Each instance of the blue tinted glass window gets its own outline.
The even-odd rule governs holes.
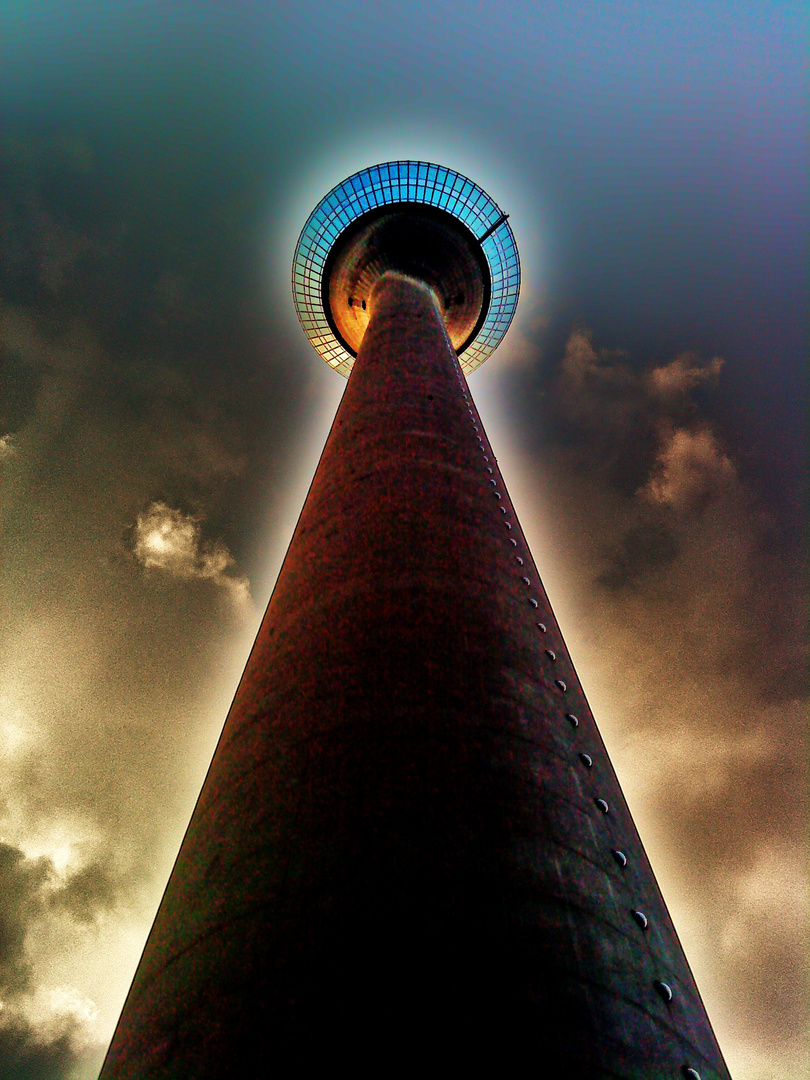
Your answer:
[[[293,295],[299,319],[312,344],[327,362],[344,375],[350,374],[353,359],[332,333],[322,305],[321,279],[328,252],[340,233],[361,215],[376,207],[404,201],[413,201],[437,206],[454,215],[479,237],[502,216],[496,204],[473,181],[435,163],[398,161],[380,164],[349,177],[326,195],[304,226],[296,249],[292,272]],[[459,365],[466,374],[484,361],[501,339],[512,319],[517,302],[519,279],[519,261],[511,229],[504,223],[484,241],[482,249],[490,269],[491,283],[491,300],[479,335],[459,358]]]

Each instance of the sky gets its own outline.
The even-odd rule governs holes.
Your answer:
[[[469,384],[735,1080],[798,1080],[808,1075],[806,622],[807,184],[806,19],[798,3],[627,2],[505,3],[302,0],[298,4],[8,0],[0,12],[0,619],[0,1074],[10,1080],[91,1080],[96,1076],[345,383],[314,354],[296,320],[290,292],[290,263],[300,227],[327,189],[358,169],[392,158],[434,159],[473,178],[509,213],[524,268],[518,315],[503,344]]]

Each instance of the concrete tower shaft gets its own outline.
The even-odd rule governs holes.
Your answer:
[[[355,1075],[491,1069],[506,1077],[529,1064],[542,1075],[581,1080],[729,1079],[699,996],[560,634],[431,290],[406,278],[386,274],[372,293],[370,322],[101,1074],[104,1080],[226,1080],[340,1068]]]

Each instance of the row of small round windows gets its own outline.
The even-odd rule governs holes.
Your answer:
[[[476,435],[479,449],[482,453],[486,471],[490,474],[489,483],[495,489],[497,485],[492,467],[488,463],[485,447],[476,420],[465,391],[464,396]],[[673,1000],[673,992],[671,986],[663,980],[654,980],[654,989],[667,1004]],[[634,922],[643,930],[648,930],[649,920],[646,914],[639,909],[631,909],[630,915]],[[700,1080],[700,1075],[692,1066],[684,1065],[681,1071],[686,1080]],[[628,861],[626,855],[620,849],[613,849],[611,853],[614,859],[620,867],[625,868]],[[604,798],[596,797],[594,803],[601,813],[607,814],[610,808],[608,803]],[[578,759],[587,768],[593,767],[593,758],[585,752],[578,752]],[[572,713],[567,713],[566,718],[575,729],[579,724],[579,719]],[[567,684],[561,679],[555,679],[555,685],[564,694],[567,690]],[[553,663],[556,659],[556,652],[547,647],[544,652]],[[537,609],[538,601],[530,596],[527,601],[533,609]],[[520,567],[526,563],[521,555],[514,555],[515,559]],[[548,629],[544,623],[538,621],[537,626],[543,634]],[[531,586],[531,580],[524,574],[521,579],[526,586]],[[513,547],[517,547],[517,541],[513,536],[509,541]],[[500,500],[502,496],[496,489],[493,494]],[[502,506],[498,509],[505,514],[507,509]],[[506,521],[507,526],[511,531],[511,524]]]

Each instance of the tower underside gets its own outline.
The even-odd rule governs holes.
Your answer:
[[[365,337],[102,1071],[103,1080],[206,1080],[284,1075],[321,1065],[375,1077],[398,1067],[515,1070],[528,1062],[543,1077],[671,1080],[693,1067],[703,1080],[728,1077],[700,998],[569,658],[432,294],[414,282],[388,274],[377,287]]]

